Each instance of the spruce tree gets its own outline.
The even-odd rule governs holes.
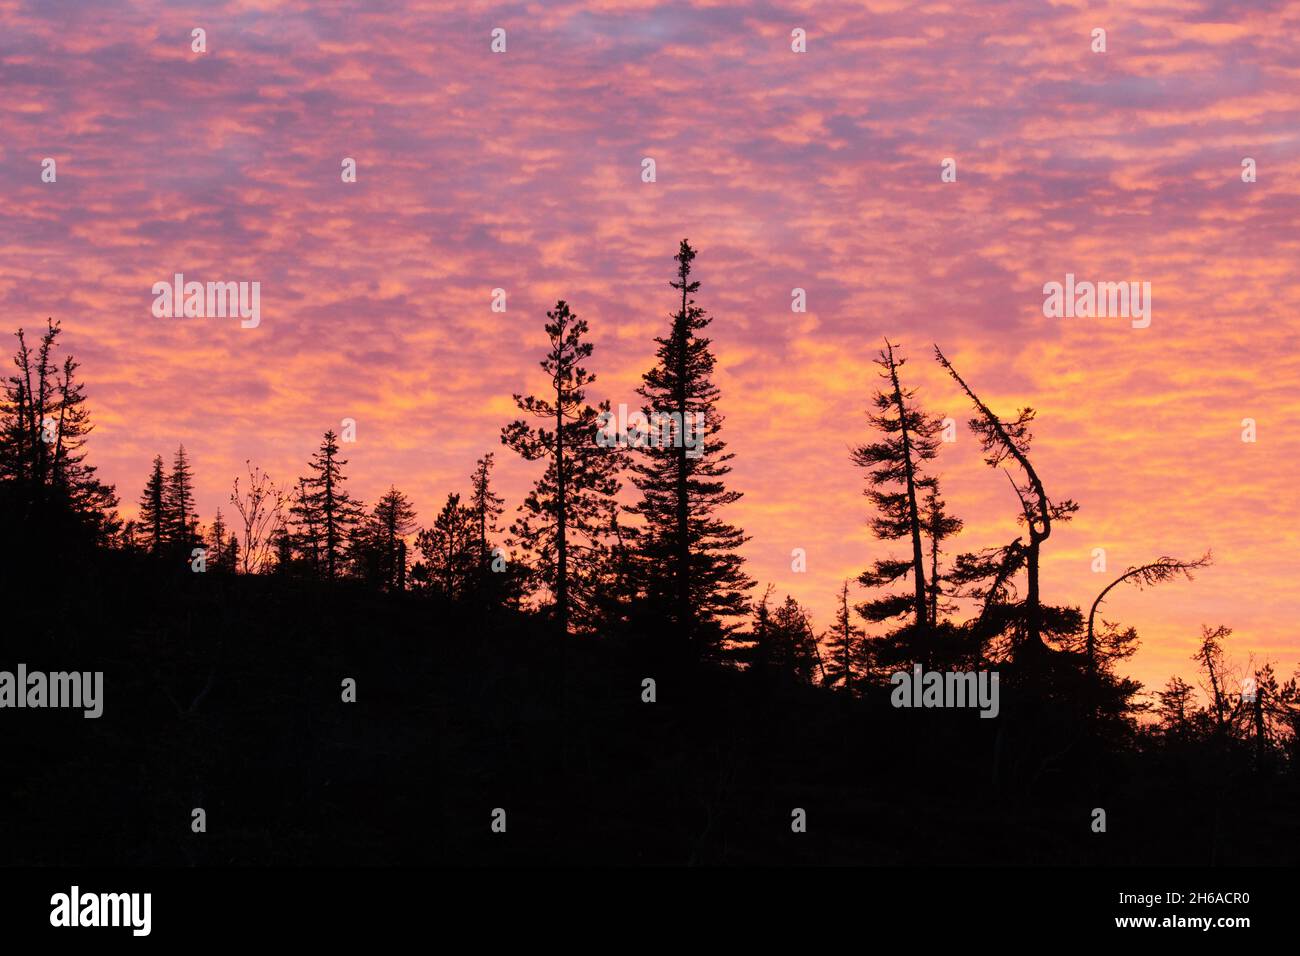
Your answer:
[[[386,590],[401,590],[405,580],[405,562],[404,539],[414,531],[416,513],[409,499],[393,486],[381,497],[357,533],[355,550],[362,573],[372,584]]]
[[[475,469],[471,476],[471,492],[468,505],[474,513],[478,534],[478,559],[480,567],[486,569],[490,563],[491,549],[490,535],[497,533],[496,520],[502,513],[504,500],[492,491],[490,485],[490,476],[494,461],[494,453],[488,453],[477,461]]]
[[[167,536],[166,481],[162,456],[156,455],[153,463],[153,467],[139,501],[139,516],[138,523],[149,551],[155,555],[160,553]]]
[[[842,684],[846,692],[851,693],[862,672],[867,655],[867,647],[863,631],[854,624],[849,601],[849,581],[844,581],[838,596],[835,624],[828,633],[826,643],[827,653],[824,665],[826,684],[830,686]]]
[[[208,548],[207,560],[210,568],[223,573],[226,569],[227,535],[227,528],[219,507],[217,507],[210,533],[210,541]]]
[[[725,485],[733,456],[719,436],[723,419],[716,406],[720,391],[712,381],[715,364],[710,339],[700,334],[712,321],[693,298],[701,284],[690,277],[696,253],[683,238],[676,256],[677,276],[669,283],[681,296],[667,336],[657,338],[657,364],[644,374],[638,393],[646,401],[642,411],[649,424],[649,436],[639,444],[632,468],[632,481],[642,497],[628,510],[642,519],[640,551],[647,574],[645,586],[652,609],[694,655],[703,656],[718,650],[748,609],[747,592],[755,583],[744,573],[739,549],[748,539],[741,530],[719,518],[718,511],[743,496]]]
[[[296,566],[309,577],[319,578],[323,576],[323,551],[320,510],[306,478],[300,478],[291,499],[289,513],[292,526],[283,528],[277,538],[277,567],[282,571]]]
[[[881,558],[859,576],[860,583],[870,588],[887,588],[910,578],[909,592],[884,594],[858,606],[865,619],[873,623],[909,617],[911,621],[897,628],[884,639],[890,664],[909,660],[926,663],[932,654],[923,540],[922,495],[937,489],[936,479],[926,476],[922,467],[937,456],[941,421],[923,412],[914,403],[915,390],[901,386],[899,371],[907,360],[896,357],[893,345],[887,340],[876,361],[885,384],[874,397],[868,421],[883,437],[852,450],[853,462],[868,471],[869,487],[865,493],[876,509],[870,525],[877,538],[888,541],[904,541],[911,547],[908,559]]]
[[[302,495],[299,512],[310,524],[317,539],[315,543],[317,572],[328,581],[335,581],[345,571],[346,551],[353,530],[361,519],[362,507],[346,489],[346,476],[341,469],[349,463],[338,457],[339,448],[336,434],[329,429],[324,435],[320,446],[308,463],[312,474],[300,480]]]
[[[166,542],[176,550],[188,553],[195,544],[198,536],[193,487],[193,476],[184,446],[180,445],[175,453],[172,469],[167,478],[164,493],[164,502],[167,519]]]
[[[597,436],[600,414],[610,411],[607,400],[597,409],[586,402],[585,392],[596,379],[581,364],[592,355],[593,345],[583,340],[589,328],[562,299],[547,315],[548,352],[540,365],[550,378],[551,392],[545,397],[514,395],[519,410],[554,427],[517,420],[502,429],[501,441],[528,461],[544,460],[547,467],[521,505],[510,533],[532,553],[535,575],[552,593],[554,618],[561,634],[569,633],[572,620],[590,629],[593,586],[607,557],[606,537],[617,506],[615,499],[624,458],[619,449],[602,445]]]
[[[86,464],[83,446],[93,427],[85,404],[84,385],[76,380],[77,362],[69,356],[59,365],[54,357],[61,332],[59,324],[50,320],[37,348],[29,346],[22,328],[17,331],[18,347],[13,359],[15,371],[5,380],[0,396],[0,503],[5,521],[14,533],[39,535],[43,547],[58,548],[70,540],[109,545],[121,529],[114,489],[98,480],[95,467]]]
[[[421,530],[416,539],[416,545],[423,559],[418,569],[420,581],[446,600],[455,602],[465,598],[473,586],[477,573],[478,542],[476,517],[472,509],[461,504],[459,493],[450,493],[431,528]]]
[[[929,575],[926,587],[927,591],[929,625],[933,632],[940,627],[941,614],[953,613],[957,607],[948,600],[952,592],[944,586],[950,582],[950,574],[940,566],[943,542],[959,533],[963,527],[964,521],[948,513],[946,504],[939,492],[937,478],[927,491],[922,507],[922,526],[928,542]]]

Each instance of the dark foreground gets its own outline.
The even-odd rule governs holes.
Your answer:
[[[1067,865],[1294,865],[1300,858],[1297,778],[1287,765],[1262,773],[1237,756],[1118,743],[1056,752],[1024,741],[1069,735],[1049,711],[1004,692],[1001,718],[981,721],[974,711],[895,711],[884,692],[849,701],[839,692],[779,685],[713,665],[685,669],[664,663],[651,643],[545,639],[525,616],[471,619],[413,597],[271,579],[173,573],[123,555],[101,554],[56,575],[22,574],[7,581],[10,618],[0,669],[104,671],[104,712],[97,720],[69,710],[5,710],[0,819],[6,833],[0,861],[9,866],[155,866],[672,864]],[[657,681],[657,702],[642,702],[645,677]],[[1106,833],[1093,832],[1093,808],[1106,810]],[[342,702],[344,679],[356,680],[356,703]],[[806,812],[806,832],[791,831],[795,808]],[[205,811],[206,832],[194,832],[194,809]]]

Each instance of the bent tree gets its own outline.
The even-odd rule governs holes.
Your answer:
[[[1027,526],[1030,541],[1016,555],[1022,559],[1026,575],[1026,595],[1018,621],[1014,622],[1018,638],[1012,642],[1014,656],[1035,655],[1047,649],[1042,636],[1045,630],[1044,611],[1040,594],[1039,571],[1042,545],[1050,536],[1054,522],[1068,521],[1079,506],[1069,498],[1058,503],[1050,500],[1039,476],[1028,457],[1032,435],[1029,428],[1037,413],[1030,407],[1021,408],[1014,419],[1002,420],[978,397],[936,345],[934,351],[938,361],[972,402],[978,414],[967,423],[980,441],[988,466],[998,468],[1012,460],[1022,473],[1020,483],[1006,472],[1021,506],[1020,520]],[[1059,628],[1052,626],[1048,630],[1055,633]]]

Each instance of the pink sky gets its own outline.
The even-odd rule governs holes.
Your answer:
[[[465,489],[476,457],[495,449],[501,490],[512,510],[538,470],[498,444],[514,392],[539,390],[544,311],[562,296],[592,325],[596,398],[629,403],[672,309],[672,257],[682,236],[699,249],[700,303],[710,310],[736,487],[746,495],[730,516],[749,533],[749,572],[806,603],[826,626],[838,583],[894,547],[874,541],[849,447],[869,438],[864,419],[882,336],[901,344],[923,405],[964,425],[938,462],[951,507],[968,525],[955,547],[971,551],[1017,535],[1007,480],[984,466],[959,395],[928,355],[936,341],[994,410],[1039,409],[1033,457],[1053,497],[1074,497],[1082,509],[1046,546],[1045,596],[1082,607],[1122,568],[1163,555],[1217,557],[1195,582],[1114,594],[1107,616],[1137,627],[1145,642],[1128,671],[1151,687],[1194,669],[1189,660],[1201,623],[1234,626],[1228,650],[1294,670],[1297,660],[1297,336],[1300,188],[1300,4],[842,3],[108,3],[0,2],[0,294],[8,327],[62,320],[66,345],[81,359],[97,427],[90,454],[132,511],[153,456],[184,442],[196,465],[200,506],[208,520],[249,457],[283,481],[300,475],[323,430],[356,418],[359,443],[346,447],[355,491],[368,501],[396,482],[430,522],[448,491]],[[1072,272],[1082,279],[1151,282],[1152,326],[1134,330],[1124,318],[1044,319],[1042,286]],[[263,321],[153,318],[151,285],[178,272],[197,280],[260,281]],[[1107,548],[1110,574],[1091,572],[1092,548]],[[807,289],[808,313],[790,312],[791,288]],[[340,181],[342,158],[358,160],[358,183]],[[507,53],[490,53],[490,31],[507,29]],[[790,572],[791,549],[807,549],[807,573]],[[939,181],[944,157],[957,159],[958,182]],[[489,311],[494,287],[507,289],[508,312]],[[1092,28],[1107,29],[1107,53],[1090,51]],[[1259,423],[1256,444],[1239,440],[1244,417]],[[808,53],[790,51],[793,28],[807,30]],[[1257,160],[1258,182],[1241,182],[1242,158]],[[642,157],[656,159],[657,183],[641,182]],[[42,158],[57,160],[57,183],[41,182]],[[207,53],[191,52],[192,28],[206,29]]]

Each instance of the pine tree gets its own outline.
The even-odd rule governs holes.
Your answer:
[[[854,625],[849,602],[849,582],[844,580],[838,599],[835,624],[828,634],[826,642],[827,654],[824,664],[826,684],[832,686],[842,683],[846,692],[851,693],[866,661],[867,649],[864,632]]]
[[[448,497],[432,528],[421,530],[416,538],[416,545],[423,559],[418,569],[419,579],[435,592],[450,601],[463,600],[472,588],[477,575],[478,533],[475,514],[472,509],[461,504],[459,494],[451,493]]]
[[[547,315],[548,352],[540,364],[550,377],[554,398],[513,396],[518,408],[532,417],[554,423],[553,430],[519,419],[502,429],[502,442],[528,461],[546,460],[547,467],[519,508],[520,516],[511,527],[511,533],[532,553],[536,575],[551,592],[555,619],[561,634],[569,634],[571,619],[590,627],[591,590],[609,551],[604,540],[614,515],[623,456],[618,449],[604,446],[597,441],[597,427],[601,412],[609,413],[609,402],[603,402],[598,410],[585,402],[585,389],[596,380],[581,364],[592,355],[593,345],[582,340],[589,328],[562,299]]]
[[[338,458],[339,449],[336,434],[329,429],[324,435],[320,447],[309,462],[312,474],[300,480],[301,499],[298,513],[309,523],[314,540],[313,545],[315,571],[329,581],[333,581],[343,574],[347,547],[353,530],[361,519],[362,507],[346,490],[346,478],[341,469],[349,462]]]
[[[51,473],[54,484],[62,501],[81,522],[90,526],[94,535],[103,544],[121,527],[115,512],[119,502],[113,488],[102,483],[96,476],[96,468],[85,463],[84,445],[93,427],[85,405],[84,384],[76,381],[75,374],[80,365],[70,355],[64,359],[61,372],[56,378],[55,388],[58,404],[58,410]]]
[[[748,655],[755,673],[769,679],[811,685],[821,662],[817,639],[807,612],[793,597],[789,596],[774,610],[769,610],[768,603],[771,591],[770,586],[757,606]]]
[[[478,532],[478,559],[480,567],[486,569],[490,563],[491,547],[490,536],[497,533],[496,520],[503,512],[504,499],[492,492],[490,485],[490,475],[494,462],[494,453],[488,453],[477,461],[475,469],[471,476],[471,493],[468,505],[474,513]]]
[[[941,569],[940,560],[943,542],[959,533],[963,527],[963,520],[948,514],[946,504],[939,493],[937,478],[933,485],[927,492],[922,508],[922,523],[924,532],[928,540],[929,562],[929,575],[927,589],[929,623],[932,631],[937,631],[940,625],[940,615],[955,612],[956,606],[947,600],[951,592],[944,589],[951,576]]]
[[[375,505],[371,513],[357,532],[355,552],[363,576],[376,586],[386,590],[402,590],[405,579],[405,562],[404,539],[415,530],[415,511],[409,499],[393,486]]]
[[[866,494],[877,511],[870,524],[876,537],[888,541],[906,540],[910,545],[910,559],[879,558],[858,580],[867,587],[885,588],[911,576],[910,593],[894,593],[875,598],[859,605],[859,611],[870,623],[911,616],[910,623],[898,628],[884,639],[890,663],[910,660],[927,663],[933,654],[923,544],[922,495],[937,490],[937,480],[922,473],[924,464],[936,457],[942,423],[914,406],[914,390],[902,388],[898,372],[906,360],[895,357],[893,345],[887,340],[876,361],[886,385],[873,398],[874,413],[868,414],[869,423],[883,435],[882,439],[853,449],[853,462],[868,471],[871,484]]]
[[[141,529],[149,551],[155,555],[160,553],[168,534],[166,499],[166,480],[164,472],[164,464],[161,455],[156,455],[153,463],[153,467],[139,501],[139,516],[138,523]]]
[[[219,507],[218,507],[215,515],[210,533],[210,541],[208,548],[207,560],[211,569],[221,572],[226,571],[227,535],[227,529]]]
[[[238,535],[232,531],[227,539],[223,552],[224,565],[223,570],[230,574],[236,574],[240,566],[240,547]]]
[[[166,542],[174,549],[187,554],[197,543],[198,536],[193,487],[193,477],[184,446],[180,444],[174,457],[172,469],[167,479],[164,491],[164,504],[167,521]]]
[[[741,530],[719,519],[718,510],[739,500],[742,493],[727,489],[723,479],[732,471],[727,463],[734,457],[719,436],[724,417],[715,408],[720,392],[711,379],[715,366],[710,339],[699,335],[712,321],[693,298],[701,283],[690,278],[696,251],[683,239],[676,257],[677,275],[670,285],[682,295],[668,335],[657,339],[656,365],[644,374],[638,393],[646,402],[642,412],[650,426],[632,465],[632,481],[642,495],[638,503],[627,510],[641,518],[641,553],[647,573],[646,590],[653,605],[695,656],[716,652],[739,625],[726,623],[748,612],[747,592],[755,583],[744,573],[739,549],[748,539]]]
[[[294,568],[294,537],[287,525],[282,523],[276,527],[269,535],[270,549],[272,557],[271,566],[274,573],[279,574],[290,574]]]
[[[118,502],[113,488],[99,481],[94,467],[86,464],[83,446],[93,427],[85,407],[84,386],[76,380],[77,362],[68,356],[60,367],[54,357],[61,328],[50,320],[35,351],[29,346],[22,328],[17,331],[18,347],[13,360],[16,370],[5,382],[0,397],[0,502],[5,520],[16,534],[38,534],[43,546],[59,546],[71,538],[90,543],[111,544],[121,530],[116,511]]]
[[[305,478],[300,478],[291,500],[289,511],[292,528],[285,527],[277,537],[277,568],[287,570],[296,566],[310,577],[319,578],[323,576],[323,547],[321,531],[322,520],[319,508]]]

